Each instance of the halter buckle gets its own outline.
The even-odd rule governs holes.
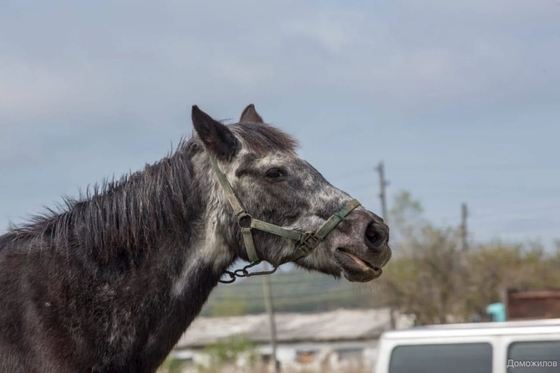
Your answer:
[[[305,252],[307,254],[309,254],[320,244],[321,240],[312,232],[306,232],[302,238],[300,242],[299,248]]]

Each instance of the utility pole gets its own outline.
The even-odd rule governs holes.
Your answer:
[[[463,203],[461,207],[461,232],[462,244],[462,248],[463,252],[468,250],[468,246],[467,235],[468,237],[467,222],[468,212],[466,203]]]
[[[382,213],[382,217],[386,225],[388,225],[388,218],[386,198],[386,188],[389,184],[385,178],[385,173],[384,164],[381,160],[376,168],[379,175],[379,181],[380,189],[379,196],[381,203]],[[396,329],[396,322],[394,313],[394,309],[392,304],[390,304],[389,307],[390,321],[391,325],[391,329]]]
[[[385,176],[384,165],[382,161],[380,161],[376,169],[379,174],[380,191],[379,195],[381,203],[382,213],[382,218],[384,219],[385,223],[386,225],[388,221],[388,217],[386,201],[386,187],[388,186],[388,182],[385,180]]]
[[[269,317],[270,328],[271,342],[272,351],[271,354],[271,358],[274,364],[274,373],[280,373],[280,368],[279,362],[277,359],[277,341],[276,326],[274,312],[274,307],[271,289],[270,276],[263,276],[263,291],[264,295],[265,307]],[[269,270],[268,264],[264,262],[265,270]]]

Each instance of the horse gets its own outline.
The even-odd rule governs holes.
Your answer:
[[[367,282],[379,277],[391,256],[388,227],[380,217],[365,208],[347,193],[331,185],[320,172],[297,154],[298,141],[280,129],[264,122],[252,103],[244,109],[238,122],[229,124],[216,120],[194,104],[191,115],[194,129],[191,136],[182,138],[177,147],[160,160],[138,171],[94,185],[75,198],[64,197],[57,209],[49,209],[16,226],[12,226],[0,238],[0,372],[4,373],[153,373],[160,366],[206,302],[211,292],[219,283],[250,275],[249,268],[264,260],[276,267],[289,262],[305,270],[315,271],[354,282]],[[235,273],[227,270],[240,260],[251,263]]]

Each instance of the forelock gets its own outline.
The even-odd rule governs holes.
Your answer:
[[[279,129],[266,124],[254,123],[240,123],[229,126],[234,133],[240,137],[250,151],[261,154],[273,152],[286,152],[295,153],[297,148],[299,145],[298,141],[291,136]]]

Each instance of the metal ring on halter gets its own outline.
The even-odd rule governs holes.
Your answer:
[[[253,217],[248,213],[244,211],[241,211],[237,216],[238,221],[238,225],[242,228],[251,228],[252,220],[253,222]]]

